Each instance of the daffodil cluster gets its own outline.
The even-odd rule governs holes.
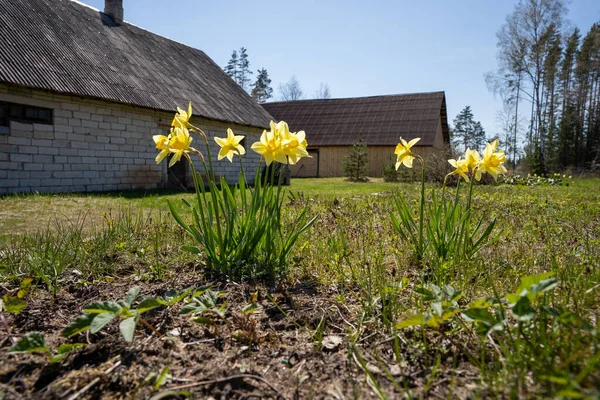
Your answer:
[[[252,150],[264,157],[266,164],[269,165],[274,161],[284,164],[295,165],[302,157],[310,157],[306,149],[307,143],[304,131],[290,132],[288,124],[284,121],[277,123],[270,121],[270,131],[264,130],[259,141],[252,144]],[[183,155],[189,159],[188,152],[194,152],[202,158],[202,154],[191,146],[192,138],[189,131],[197,131],[206,138],[204,133],[200,129],[193,126],[189,121],[192,115],[192,107],[190,102],[186,111],[178,107],[178,111],[173,120],[169,135],[157,135],[153,136],[156,147],[160,152],[156,158],[157,164],[170,154],[174,153],[168,166],[170,167],[180,160]],[[241,144],[244,136],[236,134],[228,127],[226,138],[214,137],[215,142],[221,147],[218,156],[218,161],[226,157],[231,163],[235,154],[242,156],[247,152]]]
[[[266,164],[269,165],[274,161],[284,164],[289,164],[294,165],[303,157],[310,157],[306,149],[307,145],[304,131],[300,131],[296,133],[290,131],[287,123],[283,121],[277,123],[270,121],[270,131],[264,130],[259,142],[255,142],[251,147],[252,150],[264,157]]]
[[[270,131],[264,130],[259,141],[252,144],[251,149],[257,153],[264,157],[266,164],[269,165],[274,161],[284,164],[289,164],[294,165],[303,157],[310,157],[306,149],[307,143],[304,130],[296,133],[290,132],[288,124],[284,121],[277,123],[270,121]],[[235,135],[231,129],[228,129],[228,134],[227,138],[215,138],[215,140],[221,148],[218,157],[219,161],[226,156],[231,162],[234,154],[243,155],[245,151],[244,147],[240,144],[244,137],[240,135]]]
[[[399,194],[395,196],[396,213],[392,213],[392,224],[401,237],[412,246],[416,261],[425,267],[431,265],[426,259],[428,248],[433,248],[437,260],[443,265],[445,261],[452,260],[459,262],[470,259],[485,245],[495,225],[495,220],[486,225],[483,222],[483,217],[472,226],[471,221],[471,204],[473,184],[474,180],[479,181],[483,173],[488,173],[496,179],[507,172],[502,164],[507,161],[503,150],[497,150],[500,141],[496,140],[487,144],[481,156],[476,150],[467,149],[463,157],[447,160],[455,169],[446,176],[458,175],[471,185],[464,205],[458,195],[460,185],[458,185],[454,203],[448,201],[443,191],[440,198],[433,193],[430,204],[426,209],[425,182],[425,166],[422,157],[410,150],[421,138],[414,138],[408,142],[401,138],[394,152],[397,156],[396,169],[402,165],[412,168],[415,157],[421,162],[422,171],[419,219],[415,219],[412,210]],[[447,187],[445,180],[443,190]]]
[[[192,152],[200,154],[197,150],[191,147],[191,143],[193,139],[190,135],[189,129],[194,127],[189,122],[192,112],[192,107],[190,101],[187,111],[178,107],[178,111],[173,120],[169,135],[154,135],[153,138],[157,149],[161,150],[155,159],[157,164],[170,154],[174,153],[169,163],[169,168],[180,160],[182,156],[189,157],[187,153]]]
[[[467,148],[464,158],[453,159],[447,160],[455,169],[448,175],[458,175],[469,183],[469,174],[478,181],[481,179],[483,173],[489,173],[496,181],[498,176],[506,173],[507,171],[503,164],[507,160],[503,150],[497,150],[499,142],[497,139],[487,144],[481,157],[477,151]]]
[[[190,103],[187,110],[179,109],[172,122],[169,136],[157,135],[153,137],[156,147],[160,152],[156,158],[158,164],[170,154],[169,168],[185,156],[190,166],[196,194],[195,205],[185,200],[186,208],[191,208],[194,217],[191,223],[184,221],[175,207],[169,202],[169,208],[178,225],[187,232],[197,246],[185,246],[194,254],[202,254],[208,276],[226,276],[231,279],[256,278],[266,277],[272,279],[282,277],[287,273],[292,250],[300,235],[314,223],[317,217],[308,220],[306,205],[298,212],[284,233],[282,226],[282,190],[280,185],[263,184],[260,163],[256,166],[253,189],[249,190],[242,164],[241,156],[247,153],[242,144],[243,136],[234,134],[233,130],[227,128],[227,136],[223,138],[213,137],[219,147],[218,160],[226,158],[231,162],[236,154],[240,157],[240,174],[237,184],[230,186],[224,176],[216,178],[211,158],[211,147],[207,135],[199,128],[190,123],[192,108]],[[284,121],[277,123],[271,122],[269,131],[264,131],[259,142],[252,144],[252,149],[263,157],[268,166],[274,161],[284,164],[295,164],[303,157],[308,157],[307,144],[304,131],[293,133]],[[201,152],[191,147],[192,139],[190,132],[198,133],[206,146],[207,163]],[[196,172],[190,153],[197,154],[201,159],[205,175]]]

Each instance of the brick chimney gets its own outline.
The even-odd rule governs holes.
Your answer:
[[[119,24],[123,22],[123,0],[105,0],[105,4],[104,13],[108,15],[112,18],[115,23]]]

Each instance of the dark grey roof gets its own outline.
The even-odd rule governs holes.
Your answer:
[[[211,119],[259,127],[268,127],[271,116],[230,78],[204,52],[155,34],[125,22],[117,26],[110,17],[94,9],[70,0],[0,0],[0,82],[4,82],[63,93],[96,98],[161,110],[174,111],[176,106],[185,107],[190,99],[194,107],[194,114]]]
[[[285,120],[292,131],[305,130],[310,146],[347,146],[357,142],[359,133],[367,145],[395,146],[401,136],[407,140],[420,136],[419,146],[433,146],[439,121],[441,117],[444,140],[448,144],[449,136],[444,92],[427,93],[407,94],[352,98],[309,100],[264,103],[263,107],[277,120]]]

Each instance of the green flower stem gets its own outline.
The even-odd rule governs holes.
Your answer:
[[[466,217],[464,221],[463,229],[464,233],[464,237],[463,254],[468,254],[468,246],[473,242],[469,240],[471,238],[471,234],[470,230],[471,226],[470,220],[471,214],[471,205],[472,195],[475,177],[474,173],[470,181],[469,190],[466,207]]]
[[[198,174],[197,174],[191,157],[187,157],[192,173],[195,188],[196,196],[197,203],[199,210],[208,210],[208,202],[206,198],[204,183],[200,184],[198,180]],[[200,216],[202,220],[202,224],[206,226],[209,222],[205,217],[205,212],[199,212]],[[201,159],[206,174],[208,174],[207,167],[205,161],[202,156]]]
[[[246,180],[246,178],[245,173],[243,167],[243,163],[241,155],[239,155],[238,159],[239,157],[240,172],[242,175],[244,183],[248,182]]]
[[[198,207],[202,206],[200,197],[200,193],[205,194],[204,186],[204,182],[200,188],[200,186],[195,168],[191,157],[186,155],[187,159],[191,169],[197,198]],[[207,172],[207,167],[204,158],[200,157],[206,174]],[[206,200],[206,196],[202,196],[203,200],[204,206],[207,206]]]
[[[207,147],[207,154],[209,161],[209,169],[207,170],[206,162],[202,156],[201,158],[205,171],[209,180],[210,193],[212,201],[212,207],[215,213],[215,223],[217,231],[218,240],[220,245],[219,254],[219,262],[221,265],[225,264],[227,254],[224,246],[223,235],[220,220],[219,202],[218,202],[216,190],[217,190],[216,183],[214,179],[214,172],[210,155],[208,140],[204,132],[200,131],[205,140]],[[203,180],[201,186],[198,182],[198,178],[192,161],[190,157],[187,157],[193,172],[195,187],[198,198],[200,197],[198,189],[201,188],[201,192],[204,196],[204,201],[207,211],[209,206],[209,205],[206,199],[205,190]],[[209,220],[207,220],[208,225],[213,223]],[[200,203],[199,198],[197,203]]]
[[[241,173],[240,187],[239,190],[242,203],[242,209],[244,213],[247,212],[247,207],[246,190],[247,182],[245,174],[243,167],[243,163],[241,155],[239,155],[240,175]],[[242,185],[244,186],[242,188],[241,185]]]
[[[271,170],[266,172],[270,173],[270,177],[269,181],[271,186],[274,186],[275,172],[275,165],[273,161],[270,165],[267,165],[267,169],[271,168],[269,169]]]
[[[207,173],[207,177],[213,181],[214,182],[215,180],[214,171],[210,149],[210,146],[207,135],[203,132],[203,130],[195,126],[190,124],[194,130],[198,132],[203,138],[206,144],[208,161],[209,161],[209,171],[206,171]],[[206,166],[205,169],[206,170]]]
[[[419,256],[420,258],[419,262],[422,262],[424,248],[423,250],[423,237],[424,217],[425,195],[425,174],[424,161],[420,156],[419,158],[422,168],[421,191],[420,209],[419,232]]]
[[[469,192],[467,200],[467,211],[469,211],[470,210],[471,202],[473,187],[474,182],[475,178],[474,179],[475,174],[473,172],[473,176],[472,176],[470,181]]]

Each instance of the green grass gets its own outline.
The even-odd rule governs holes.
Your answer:
[[[310,281],[322,287],[335,286],[340,305],[352,301],[360,305],[346,327],[349,333],[348,356],[357,360],[373,384],[386,397],[395,390],[412,394],[408,382],[390,375],[383,379],[371,376],[367,365],[376,365],[381,371],[415,362],[434,380],[437,373],[458,374],[460,369],[476,369],[481,378],[470,392],[479,397],[552,397],[597,396],[600,383],[600,338],[597,327],[600,305],[600,179],[575,180],[568,186],[543,186],[527,187],[503,185],[475,186],[473,199],[474,215],[488,221],[497,218],[498,237],[468,261],[439,263],[430,253],[425,267],[416,266],[408,246],[390,224],[390,214],[393,210],[392,193],[398,191],[417,216],[419,184],[394,184],[376,180],[366,183],[351,183],[339,178],[322,179],[293,179],[284,206],[284,218],[291,218],[302,202],[308,202],[308,216],[320,215],[308,233],[300,239],[287,283]],[[168,214],[167,200],[191,199],[193,194],[150,192],[114,194],[8,196],[0,199],[0,230],[4,235],[0,261],[0,277],[16,285],[22,277],[35,276],[37,285],[56,294],[72,279],[88,282],[135,272],[138,276],[161,280],[174,279],[179,271],[190,266],[201,274],[203,261],[179,249],[189,241]],[[436,326],[418,325],[401,329],[396,324],[412,315],[429,315],[437,310],[465,309],[476,300],[491,296],[503,301],[488,309],[510,314],[502,328],[482,338],[460,313]],[[519,321],[507,307],[506,295],[514,293],[524,277],[549,272],[559,281],[557,287],[531,300],[532,318]],[[436,299],[422,294],[434,290],[434,285],[443,289]],[[449,379],[449,390],[460,389],[458,381]],[[369,346],[375,336],[386,345]],[[440,188],[432,184],[427,186],[428,193]]]
[[[179,199],[194,200],[194,192],[178,192],[163,190],[141,191],[134,191],[103,193],[9,195],[0,198],[0,233],[7,235],[26,233],[33,233],[74,219],[83,219],[84,226],[92,225],[105,219],[106,215],[117,213],[121,210],[130,209],[135,211],[142,210],[146,213],[168,211],[167,204],[169,200],[175,204],[180,205]],[[291,185],[285,188],[295,195],[316,196],[324,198],[343,197],[389,192],[400,187],[409,188],[413,185],[382,182],[382,178],[371,178],[370,182],[362,183],[355,183],[347,181],[343,178],[307,178],[303,179],[293,179]]]
[[[369,178],[369,182],[351,182],[343,178],[297,178],[292,180],[289,190],[293,192],[301,192],[308,196],[319,196],[328,198],[333,197],[344,197],[388,192],[399,189],[399,187],[412,188],[413,184],[393,183],[384,182],[381,178]]]

